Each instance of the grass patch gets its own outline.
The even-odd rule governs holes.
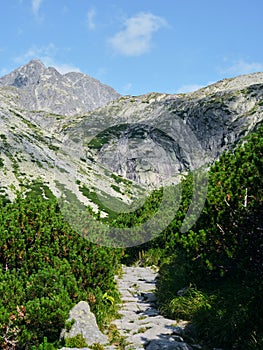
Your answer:
[[[198,282],[199,287],[192,285],[190,281],[195,279],[191,271],[191,266],[183,261],[179,264],[174,263],[164,264],[160,269],[160,277],[157,284],[157,294],[160,311],[167,317],[178,320],[179,319],[189,320],[194,325],[192,336],[206,349],[210,349],[214,347],[222,348],[227,350],[234,349],[258,350],[263,348],[263,337],[262,333],[263,325],[263,321],[261,315],[261,306],[263,302],[263,291],[261,286],[254,284],[252,280],[241,281],[234,278],[218,278],[217,281],[208,279]],[[200,278],[196,275],[196,281]],[[244,347],[240,347],[240,344],[244,344]]]
[[[73,348],[75,347],[80,348],[87,347],[88,345],[85,340],[85,338],[81,335],[83,334],[79,334],[75,336],[70,338],[66,338],[65,341],[65,346],[68,347]]]
[[[119,186],[113,184],[111,185],[112,189],[113,189],[117,192],[121,194],[123,194],[123,193],[120,188]]]
[[[123,211],[127,205],[122,201],[117,198],[110,195],[103,191],[100,191],[100,195],[103,197],[103,201],[102,201],[94,190],[90,190],[85,186],[79,186],[79,190],[83,193],[83,195],[89,199],[98,206],[99,210],[103,211],[107,213],[111,219],[115,218],[118,214],[118,213]]]
[[[117,175],[113,173],[109,176],[114,179],[116,183],[123,183],[127,185],[132,185],[132,181],[125,178],[119,175]]]
[[[116,346],[117,349],[120,350],[125,350],[126,347],[128,343],[127,342],[126,337],[122,336],[119,331],[116,325],[112,324],[111,324],[108,329],[108,337],[110,344]]]

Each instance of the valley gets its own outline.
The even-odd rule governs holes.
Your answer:
[[[191,325],[190,343],[186,343],[166,325],[162,324],[172,338],[168,345],[184,348],[257,350],[263,346],[262,319],[259,311],[262,300],[262,247],[263,111],[263,73],[256,73],[223,80],[188,94],[170,94],[153,92],[139,96],[122,96],[112,88],[82,73],[60,74],[54,67],[46,67],[40,60],[34,60],[0,78],[0,275],[0,347],[5,350],[53,350],[72,344],[86,343],[81,337],[71,340],[59,338],[63,327],[70,328],[66,321],[71,308],[83,300],[88,302],[101,330],[109,335],[110,342],[109,349],[129,350],[123,338],[125,332],[131,331],[139,316],[130,310],[121,310],[129,313],[131,320],[119,318],[121,296],[132,298],[132,303],[141,302],[134,285],[117,285],[115,279],[117,273],[139,285],[145,271],[155,278],[149,266],[157,266],[158,274],[154,296],[151,290],[141,291],[157,300],[151,311],[156,309],[156,315],[149,315],[145,309],[142,326],[147,328],[152,316],[170,321],[183,320]],[[149,329],[134,332],[132,344],[137,348],[161,349],[162,344],[159,327],[153,337],[140,343],[141,336]],[[91,349],[102,349],[104,345],[96,344]],[[118,327],[111,330],[112,321]]]

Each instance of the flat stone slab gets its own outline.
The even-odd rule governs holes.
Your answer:
[[[154,340],[149,343],[149,345],[147,345],[145,349],[148,350],[192,350],[192,347],[183,342],[178,342],[171,338],[164,340]]]

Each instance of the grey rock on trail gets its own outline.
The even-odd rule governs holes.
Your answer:
[[[85,340],[88,345],[93,345],[94,343],[107,344],[108,340],[107,336],[102,333],[99,329],[94,314],[90,310],[89,304],[84,301],[80,301],[70,312],[70,316],[68,321],[75,320],[75,322],[72,327],[69,331],[63,330],[61,334],[61,338],[71,338],[81,334]]]
[[[114,346],[108,345],[109,341],[107,336],[100,331],[97,324],[95,316],[90,310],[89,304],[84,301],[80,301],[70,312],[70,316],[68,321],[75,320],[75,322],[72,327],[69,331],[62,330],[61,334],[61,338],[71,338],[81,334],[85,340],[89,347],[82,348],[82,350],[90,350],[94,344],[99,344],[103,345],[103,350],[114,350],[115,348]],[[78,348],[70,348],[64,347],[60,350],[73,350]]]

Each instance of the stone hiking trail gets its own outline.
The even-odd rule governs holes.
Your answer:
[[[201,349],[201,345],[195,344],[193,340],[189,346],[183,339],[187,334],[187,328],[188,322],[171,320],[161,316],[157,308],[155,292],[158,273],[154,267],[129,267],[123,266],[121,276],[115,276],[119,291],[121,295],[121,301],[119,313],[121,317],[112,322],[117,328],[121,336],[125,337],[126,344],[123,349],[128,350],[190,350]],[[108,337],[99,330],[96,321],[94,314],[90,312],[89,306],[87,302],[81,301],[70,311],[70,317],[76,321],[70,331],[69,337],[82,334],[91,347],[81,348],[84,350],[94,349],[95,343],[100,344],[104,350],[115,350],[119,348],[115,345],[109,345]],[[79,350],[76,348],[68,348],[64,347],[60,350]],[[191,338],[187,336],[188,342]]]
[[[123,317],[112,322],[117,326],[121,335],[127,337],[127,345],[124,350],[187,350],[202,349],[198,344],[188,345],[183,338],[184,330],[187,325],[187,321],[182,321],[178,322],[174,320],[168,319],[160,315],[156,305],[156,298],[154,293],[156,286],[156,280],[158,273],[153,268],[147,267],[128,267],[124,266],[122,276],[116,278],[122,301],[121,308],[119,312]]]

